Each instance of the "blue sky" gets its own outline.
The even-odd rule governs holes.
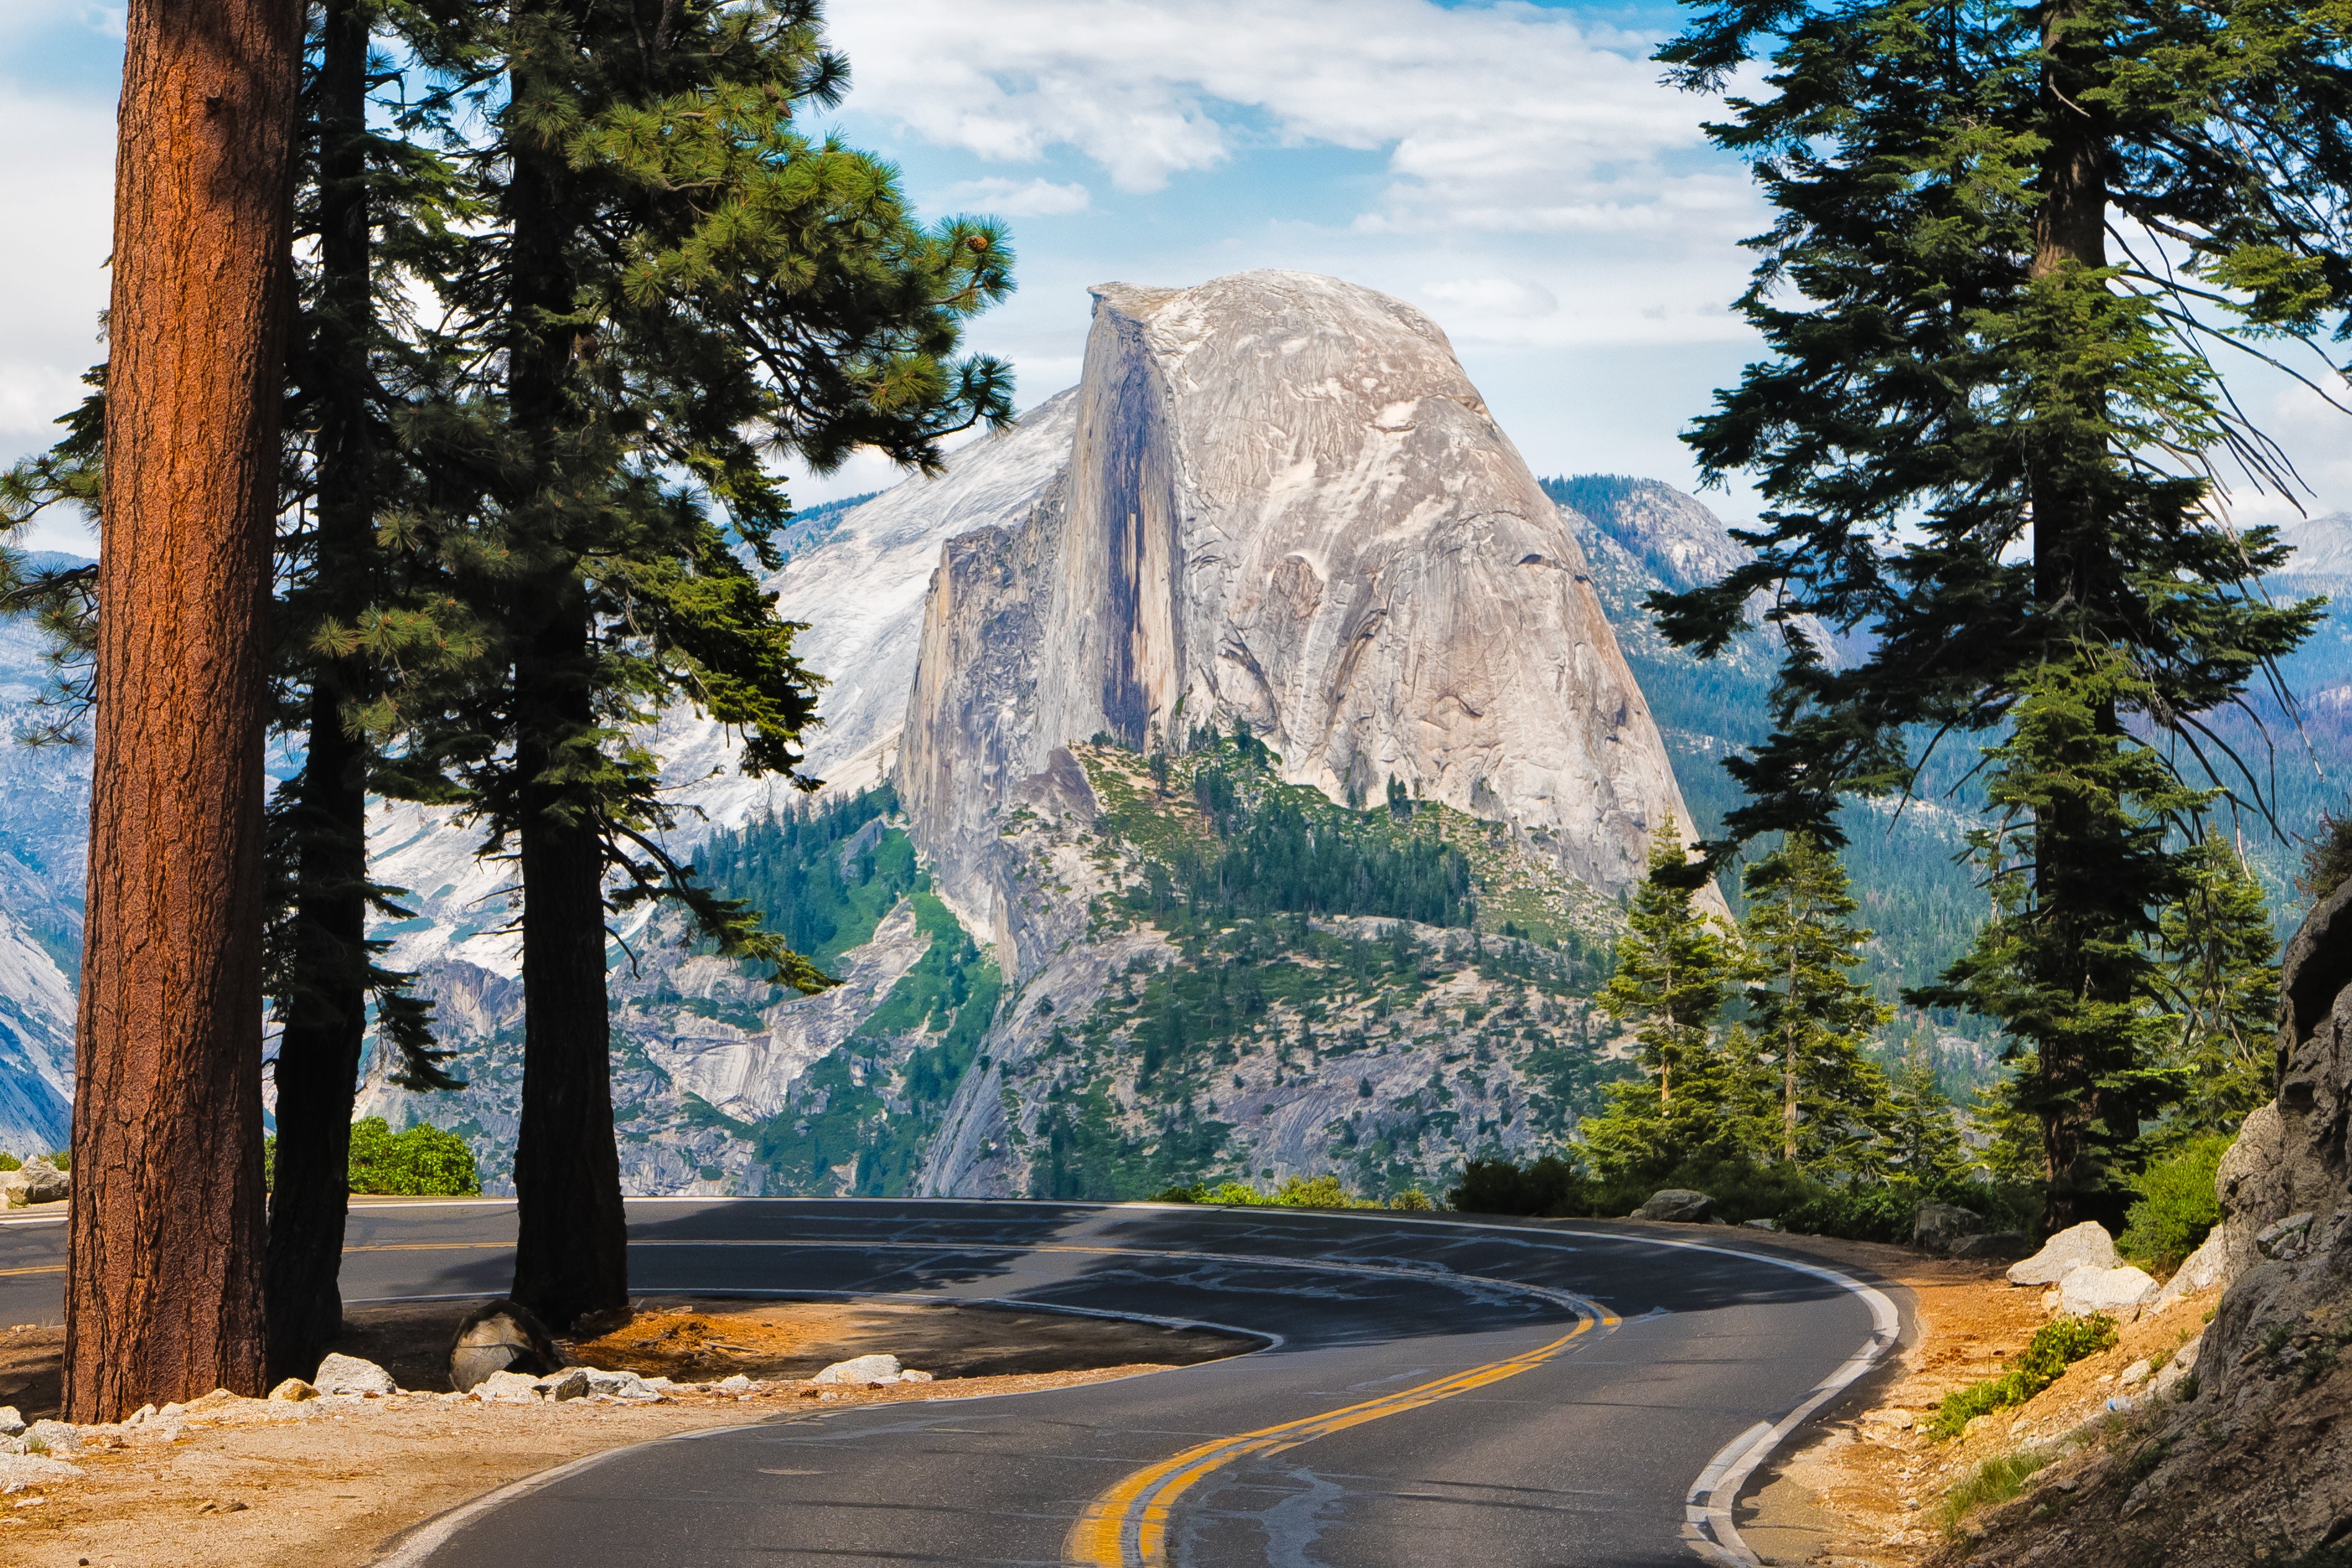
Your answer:
[[[1288,267],[1334,274],[1412,300],[1444,327],[1503,426],[1539,473],[1609,470],[1696,482],[1676,433],[1753,354],[1755,340],[1729,310],[1748,259],[1736,242],[1766,223],[1744,168],[1706,148],[1697,126],[1714,106],[1664,87],[1646,56],[1678,20],[1674,5],[1319,0],[832,0],[828,16],[854,75],[837,125],[851,141],[893,158],[924,212],[991,211],[1011,223],[1020,261],[1018,295],[976,325],[972,342],[1015,363],[1024,406],[1075,381],[1087,321],[1087,285],[1106,280],[1178,286],[1254,267]],[[97,348],[93,318],[103,302],[120,8],[58,0],[0,0],[0,197],[23,224],[0,260],[0,457],[42,446]],[[2352,456],[2316,400],[2272,382],[2246,389],[2320,490],[2321,510],[2352,504]],[[887,464],[858,461],[795,485],[803,504],[892,482]],[[1753,502],[1740,490],[1708,498],[1727,516],[1746,516]]]

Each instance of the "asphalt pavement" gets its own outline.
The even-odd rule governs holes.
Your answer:
[[[1801,1425],[1844,1404],[1898,1337],[1893,1291],[1727,1227],[1408,1217],[1281,1210],[911,1200],[632,1200],[632,1290],[647,1294],[906,1297],[1207,1324],[1259,1337],[1256,1352],[1134,1378],[1026,1394],[792,1413],[593,1458],[499,1492],[412,1534],[393,1563],[437,1568],[831,1568],[845,1563],[1080,1565],[1097,1568],[1638,1568],[1756,1563],[1738,1533],[1738,1497],[1765,1458]],[[501,1294],[511,1274],[510,1205],[365,1205],[353,1213],[342,1280],[347,1302]],[[0,1322],[55,1321],[60,1305],[63,1225],[15,1219],[0,1225]]]

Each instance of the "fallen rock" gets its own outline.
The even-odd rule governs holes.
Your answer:
[[[44,1456],[24,1454],[0,1456],[0,1494],[11,1494],[26,1489],[80,1478],[84,1473],[79,1467]]]
[[[1778,1231],[1780,1227],[1777,1221],[1770,1217],[1751,1219],[1743,1223],[1746,1227],[1761,1229],[1768,1231]]]
[[[524,1373],[504,1371],[492,1372],[478,1382],[470,1391],[475,1398],[485,1403],[537,1403],[541,1397],[540,1379]]]
[[[16,1406],[0,1406],[0,1436],[16,1436],[26,1430],[26,1424]]]
[[[2156,1303],[2158,1311],[2182,1298],[2223,1282],[2227,1266],[2227,1249],[2225,1234],[2218,1225],[2165,1284]]]
[[[270,1390],[268,1398],[270,1402],[294,1404],[318,1398],[320,1392],[316,1386],[302,1379],[289,1377]]]
[[[450,1384],[454,1391],[467,1394],[496,1372],[511,1372],[533,1379],[562,1371],[562,1358],[547,1330],[528,1309],[511,1300],[499,1299],[476,1309],[460,1322],[450,1355]]]
[[[331,1352],[323,1358],[312,1381],[320,1394],[334,1395],[387,1396],[399,1392],[395,1380],[384,1367],[365,1359]]]
[[[1947,1255],[1956,1260],[2003,1262],[2022,1258],[2030,1249],[2027,1237],[2022,1232],[2002,1231],[1966,1237],[1956,1242]]]
[[[736,1373],[725,1378],[709,1386],[719,1392],[731,1394],[750,1393],[757,1385],[747,1374]]]
[[[2157,1374],[2155,1391],[2159,1398],[2172,1398],[2176,1386],[2192,1373],[2203,1338],[2201,1334],[2181,1346]]]
[[[2118,1383],[2125,1387],[2133,1386],[2148,1377],[2153,1370],[2149,1361],[2144,1357],[2126,1367],[2118,1375]]]
[[[1949,1257],[1957,1245],[1983,1232],[1984,1222],[1979,1215],[1959,1206],[1927,1201],[1919,1205],[1915,1216],[1913,1246],[1930,1252]]]
[[[936,1380],[934,1374],[929,1372],[913,1369],[903,1369],[899,1375],[899,1381],[903,1383],[929,1383]]]
[[[1862,1418],[1864,1425],[1897,1431],[1908,1431],[1914,1429],[1916,1424],[1915,1415],[1907,1410],[1888,1408],[1867,1411]]]
[[[1704,1223],[1711,1216],[1712,1199],[1705,1194],[1686,1189],[1664,1189],[1657,1192],[1629,1216],[1633,1219],[1674,1223]]]
[[[2052,1236],[2039,1252],[2010,1268],[2006,1277],[2013,1286],[2047,1286],[2060,1283],[2071,1269],[2085,1267],[2105,1270],[2116,1268],[2119,1262],[2111,1235],[2095,1221],[2085,1221]]]
[[[819,1384],[892,1384],[899,1381],[903,1367],[894,1354],[868,1354],[828,1365],[818,1373],[812,1381]]]
[[[2126,1322],[2135,1319],[2159,1293],[2155,1280],[2142,1269],[2129,1266],[2108,1268],[2081,1266],[2068,1272],[2059,1282],[2060,1312],[2073,1317],[2105,1313]]]

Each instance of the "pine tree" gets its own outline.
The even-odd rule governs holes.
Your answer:
[[[961,322],[1009,289],[1010,249],[989,224],[918,225],[885,164],[797,132],[794,116],[836,100],[846,68],[822,42],[814,0],[671,4],[656,13],[616,0],[520,0],[487,47],[459,22],[429,44],[455,94],[504,95],[488,143],[470,149],[490,218],[454,237],[436,289],[452,305],[444,360],[497,378],[456,381],[442,410],[432,503],[415,526],[450,566],[451,589],[490,626],[495,680],[455,680],[437,700],[411,690],[401,714],[420,763],[459,782],[494,853],[514,853],[522,886],[525,1069],[514,1178],[521,1205],[515,1294],[558,1327],[626,1302],[625,1253],[611,1100],[605,971],[607,908],[675,900],[726,952],[759,959],[803,990],[830,984],[737,901],[717,898],[660,843],[670,818],[642,729],[666,701],[688,701],[743,734],[742,766],[808,786],[794,740],[814,715],[816,680],[793,656],[793,634],[738,552],[774,567],[772,538],[790,509],[765,460],[787,452],[826,468],[862,445],[915,467],[935,467],[942,436],[1010,415],[1001,364],[955,355]]]
[[[1920,7],[1907,0],[1724,0],[1661,53],[1684,85],[1712,91],[1755,55],[1770,54],[1764,94],[1735,100],[1714,141],[1749,158],[1779,215],[1742,309],[1772,350],[1690,435],[1706,473],[1755,472],[1770,508],[1745,540],[1756,557],[1711,588],[1657,600],[1666,635],[1708,654],[1725,647],[1759,592],[1786,643],[1775,734],[1729,766],[1751,798],[1727,820],[1730,839],[1803,829],[1833,845],[1843,795],[1907,789],[1923,758],[1912,740],[2009,730],[2000,753],[1999,924],[1942,994],[2000,1022],[2043,1131],[2053,1225],[2117,1210],[2108,1172],[2134,1124],[2163,1103],[2140,1019],[2159,991],[2146,952],[2206,796],[2148,773],[2178,747],[2208,785],[2260,793],[2204,720],[2311,632],[2315,605],[2271,605],[2252,585],[2286,558],[2272,531],[2225,526],[2213,486],[2222,462],[2287,487],[2286,465],[2218,385],[2209,351],[2321,339],[2352,304],[2346,190],[2352,178],[2352,23],[2338,6],[2182,7],[2165,0],[2053,0],[2027,8]],[[1800,628],[1801,616],[1871,634],[1864,658],[1833,667]]]
[[[1778,1155],[1783,1162],[1813,1169],[1853,1166],[1856,1151],[1871,1140],[1867,1119],[1886,1098],[1884,1075],[1864,1052],[1869,1037],[1893,1016],[1867,985],[1851,977],[1873,933],[1849,923],[1858,906],[1839,858],[1810,835],[1797,832],[1746,870],[1743,880],[1748,908],[1741,921],[1749,1012],[1765,1047],[1778,1058],[1780,1110]]]
[[[257,1394],[263,1378],[261,1095],[264,623],[278,465],[300,10],[287,0],[229,0],[199,8],[136,0],[130,5],[119,132],[102,492],[110,541],[99,565],[90,859],[78,1023],[63,1413],[76,1423],[116,1422],[145,1404],[190,1400],[215,1386]]]
[[[1633,1025],[1639,1062],[1654,1087],[1660,1106],[1672,1105],[1679,1079],[1695,1078],[1708,1055],[1709,1033],[1731,987],[1731,956],[1719,921],[1697,909],[1697,889],[1681,875],[1689,860],[1675,820],[1669,815],[1653,834],[1644,879],[1633,889],[1625,934],[1618,942],[1616,972],[1595,999],[1613,1019]]]
[[[2183,1080],[2183,1099],[2174,1120],[2178,1132],[2233,1132],[2248,1112],[2273,1098],[2275,1091],[2275,1033],[2280,985],[2279,943],[2264,889],[2229,839],[2210,831],[2188,868],[2188,886],[2161,918],[2166,988],[2176,1010],[2168,1020],[2174,1033],[2165,1057]]]
[[[1929,1184],[1955,1178],[1966,1169],[1969,1160],[1961,1131],[1949,1100],[1941,1087],[1936,1061],[1934,1033],[1923,1025],[1907,1038],[1901,1061],[1891,1074],[1882,1132],[1884,1162],[1891,1171]]]

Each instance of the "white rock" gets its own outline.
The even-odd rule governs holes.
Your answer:
[[[862,1384],[872,1383],[893,1384],[900,1380],[902,1369],[898,1358],[889,1354],[867,1354],[831,1364],[820,1371],[812,1381],[821,1384]]]
[[[1888,1408],[1868,1411],[1862,1418],[1864,1425],[1899,1431],[1910,1431],[1916,1426],[1916,1416],[1907,1410]]]
[[[2160,1292],[2156,1309],[2160,1310],[2178,1300],[2222,1282],[2227,1266],[2227,1250],[2223,1230],[2218,1225],[2182,1264]]]
[[[732,1394],[750,1392],[755,1387],[754,1381],[745,1374],[736,1373],[712,1385],[717,1391]]]
[[[79,1453],[82,1446],[81,1433],[71,1424],[45,1418],[33,1422],[23,1433],[26,1453],[45,1452],[68,1455]]]
[[[2157,1376],[2154,1389],[2159,1398],[2169,1398],[2178,1384],[2193,1372],[2203,1336],[2200,1335],[2181,1346],[2166,1363]]]
[[[611,1372],[592,1368],[578,1369],[585,1373],[592,1394],[620,1400],[641,1401],[658,1400],[663,1393],[633,1371]]]
[[[0,1494],[11,1494],[27,1488],[80,1478],[84,1472],[77,1466],[44,1456],[29,1454],[0,1456]]]
[[[2012,1265],[2005,1276],[2013,1286],[2044,1286],[2060,1283],[2070,1270],[2083,1267],[2111,1270],[2119,1263],[2112,1237],[2096,1221],[2085,1221],[2053,1236],[2034,1256]]]
[[[934,1374],[929,1372],[913,1369],[903,1369],[898,1376],[901,1383],[927,1383],[935,1381]]]
[[[2108,1268],[2077,1265],[2059,1281],[2060,1310],[2070,1317],[2106,1313],[2128,1322],[2157,1297],[2159,1289],[2153,1279],[2143,1270],[2128,1266]]]
[[[2152,1371],[2151,1363],[2144,1358],[2130,1364],[2118,1375],[2118,1382],[2125,1386],[2132,1386],[2146,1379]]]
[[[501,1371],[491,1373],[471,1391],[475,1398],[485,1403],[537,1403],[541,1397],[538,1379],[521,1373]]]
[[[320,1390],[309,1382],[299,1378],[289,1377],[270,1390],[267,1399],[276,1403],[297,1404],[320,1397]]]
[[[0,1406],[0,1436],[15,1436],[25,1431],[26,1424],[16,1406]]]
[[[323,1358],[312,1381],[320,1393],[327,1395],[346,1394],[385,1396],[398,1392],[396,1382],[384,1367],[364,1359],[331,1352]]]

